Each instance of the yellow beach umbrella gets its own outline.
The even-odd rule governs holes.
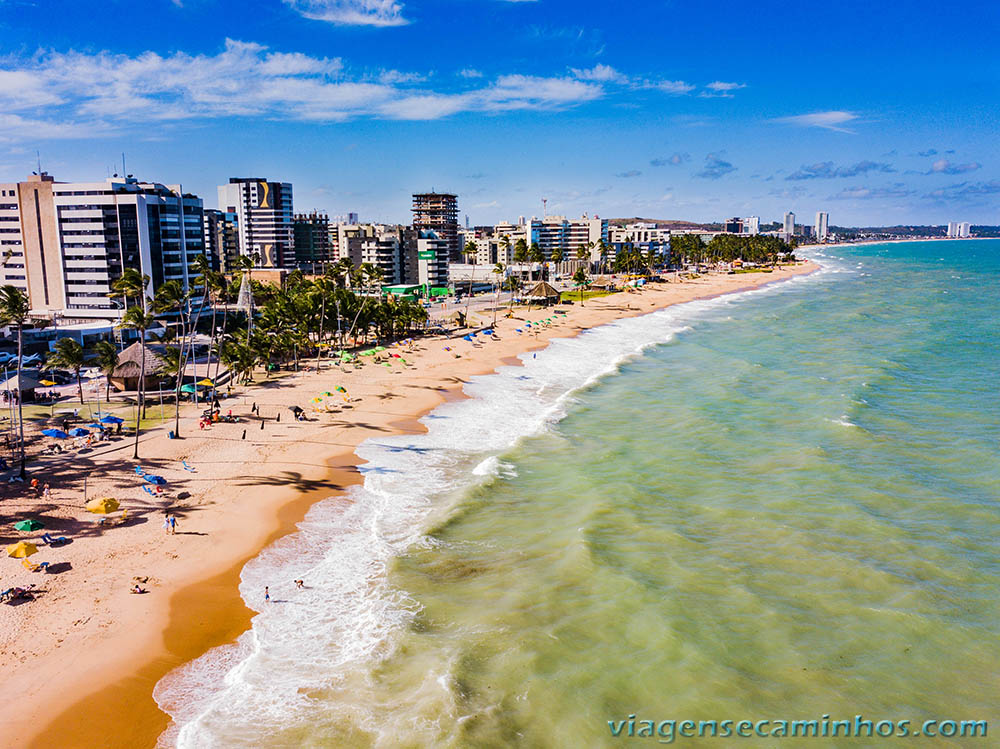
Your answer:
[[[211,379],[205,378],[196,384],[207,387],[214,387],[214,383]]]
[[[46,387],[51,387],[57,385],[57,383],[53,381],[49,380],[45,379],[47,380],[41,380],[40,379],[39,384]]]
[[[29,542],[22,541],[8,546],[7,551],[9,557],[18,558],[26,558],[38,552],[37,546]]]
[[[120,504],[117,500],[111,497],[106,497],[92,500],[86,504],[86,509],[91,512],[99,514],[107,514],[115,511],[119,508]]]

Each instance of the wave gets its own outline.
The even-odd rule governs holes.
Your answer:
[[[422,420],[428,432],[368,439],[356,449],[364,484],[314,505],[296,531],[263,550],[241,572],[240,595],[255,612],[251,627],[235,644],[217,648],[163,677],[153,693],[157,702],[174,720],[159,744],[193,747],[252,744],[317,719],[316,710],[329,711],[331,700],[317,700],[314,695],[343,692],[346,698],[365,689],[365,672],[392,651],[395,633],[417,621],[420,607],[403,592],[392,587],[387,572],[393,560],[414,546],[429,542],[424,531],[450,516],[472,486],[516,478],[516,471],[499,457],[525,438],[551,428],[572,406],[575,394],[591,387],[651,346],[667,343],[709,313],[761,295],[791,292],[841,268],[826,263],[819,272],[751,290],[688,303],[588,330],[573,338],[553,339],[545,350],[521,356],[523,367],[502,367],[494,374],[472,378],[464,389],[467,399],[442,405]],[[350,720],[377,730],[375,715],[365,713],[366,700],[356,699]],[[263,601],[264,586],[270,587],[272,601]],[[302,590],[293,585],[296,578],[306,581]]]

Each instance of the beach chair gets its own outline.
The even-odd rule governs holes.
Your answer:
[[[43,571],[47,570],[50,562],[44,562],[37,564],[32,563],[27,559],[23,559],[22,564],[28,571],[32,572]]]
[[[117,522],[121,525],[125,524],[128,520],[128,509],[124,509],[122,513]]]
[[[136,466],[134,470],[135,470],[135,474],[139,476],[143,476],[145,475],[144,471],[141,466]]]
[[[146,484],[144,484],[143,486],[142,484],[142,489],[148,494],[152,496],[157,496],[157,495],[154,489],[152,489],[150,485]]]
[[[0,595],[0,603],[5,602],[12,596],[14,589],[13,588],[3,591]]]
[[[186,460],[182,460],[182,466],[186,471],[191,472],[196,472],[195,468],[189,466],[186,462]]]

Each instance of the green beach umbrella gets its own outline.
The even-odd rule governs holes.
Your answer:
[[[44,528],[44,524],[37,520],[33,519],[27,519],[19,522],[14,525],[17,530],[24,531],[35,531]]]
[[[197,384],[189,383],[181,386],[181,392],[186,393],[194,393],[199,389]]]
[[[376,352],[381,352],[386,350],[386,347],[382,346],[376,346],[373,350]]]
[[[376,353],[373,348],[368,350],[360,352],[361,357],[362,356],[371,356],[375,354]]]

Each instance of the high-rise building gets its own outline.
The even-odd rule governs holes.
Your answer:
[[[547,216],[541,219],[533,216],[525,227],[527,245],[538,244],[544,258],[548,261],[556,247],[560,248],[565,259],[574,259],[581,246],[591,250],[591,258],[595,260],[599,252],[598,246],[601,241],[608,242],[609,238],[608,219],[592,218],[585,216],[578,219],[568,219],[562,216]]]
[[[233,271],[235,265],[235,260],[239,253],[239,241],[236,214],[223,212],[216,209],[204,209],[204,242],[205,252],[211,261],[213,269],[224,273]]]
[[[971,236],[971,224],[968,222],[948,222],[947,237],[952,238],[966,238]]]
[[[230,178],[229,184],[218,186],[219,210],[237,215],[240,254],[256,258],[258,267],[295,267],[295,250],[294,246],[292,188],[291,183],[271,182],[263,178]]]
[[[322,273],[324,264],[333,262],[333,258],[329,219],[327,215],[314,211],[308,214],[294,214],[293,219],[293,230],[295,257],[295,264],[302,270],[311,273]]]
[[[723,230],[725,233],[738,234],[742,233],[742,219],[738,217],[734,217],[727,220],[723,223]]]
[[[815,234],[816,240],[822,242],[826,240],[828,236],[828,213],[821,211],[816,213],[815,228]]]
[[[784,214],[783,227],[783,232],[786,236],[786,241],[790,239],[795,233],[795,216],[794,212],[787,212]]]
[[[431,288],[447,286],[449,278],[448,271],[450,252],[448,241],[431,229],[414,230],[415,237],[412,242],[408,242],[408,266],[405,283],[412,284],[421,284]]]
[[[118,319],[131,300],[109,297],[112,284],[129,267],[150,278],[149,296],[165,281],[179,280],[187,289],[194,285],[194,260],[204,252],[203,204],[201,198],[183,192],[179,185],[169,186],[128,177],[88,183],[64,183],[43,172],[18,183],[0,184],[0,283],[13,285],[27,293],[33,314],[64,322],[109,320]]]
[[[666,228],[659,228],[655,223],[635,223],[622,226],[613,226],[609,228],[608,244],[610,253],[604,260],[613,262],[617,254],[628,247],[640,250],[645,254],[662,255],[668,254],[670,243],[670,230]]]
[[[740,233],[748,235],[758,235],[760,232],[759,228],[760,220],[758,216],[751,216],[741,219],[741,231]]]
[[[453,262],[461,262],[461,248],[458,241],[458,203],[456,194],[432,192],[413,194],[412,210],[413,214],[412,226],[416,231],[429,230],[434,232],[437,240],[446,242],[449,260]]]

